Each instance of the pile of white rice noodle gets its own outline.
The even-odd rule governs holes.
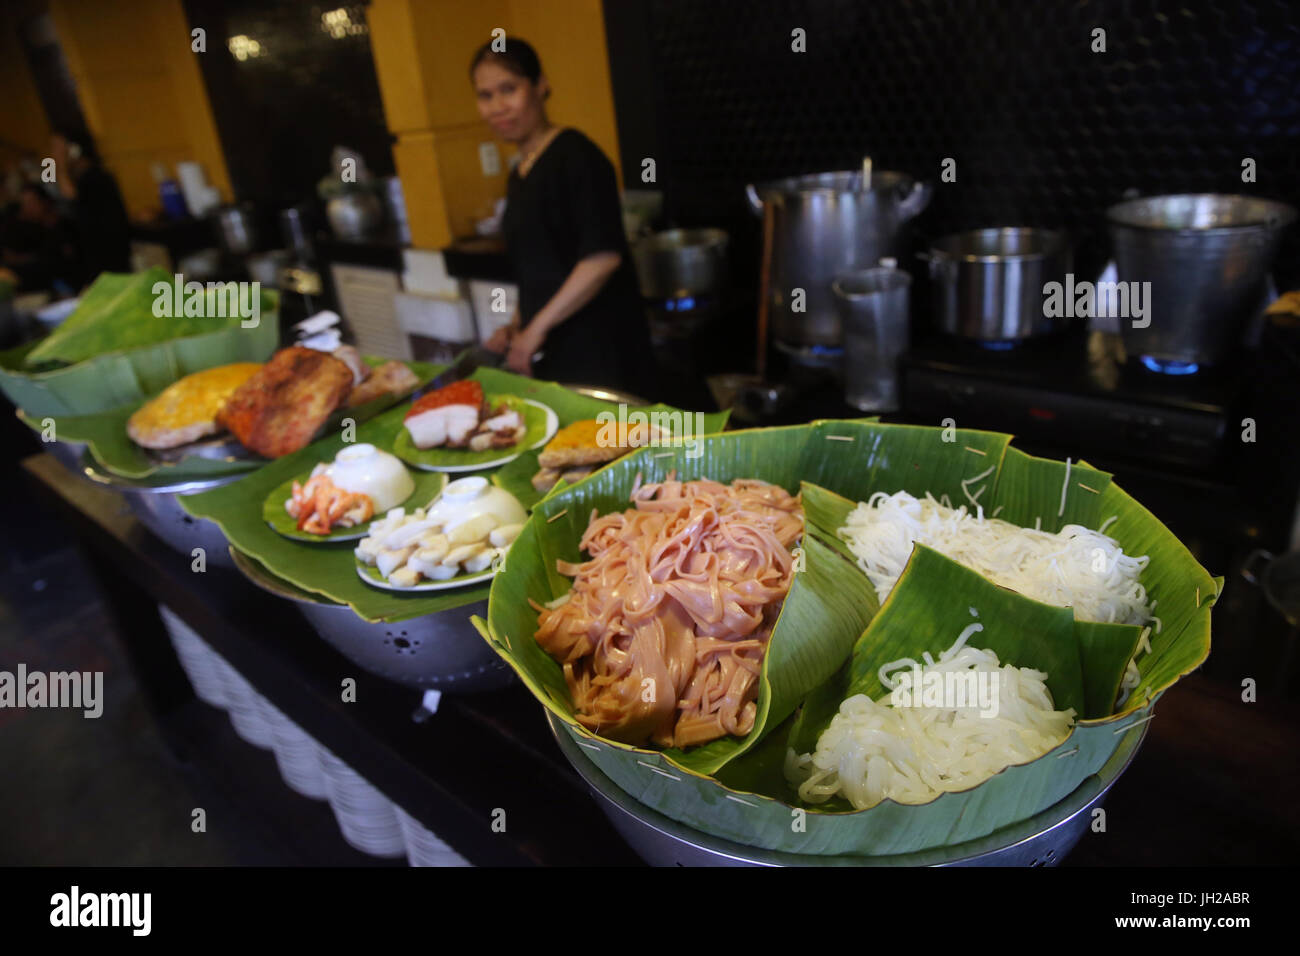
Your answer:
[[[853,510],[839,532],[883,601],[894,587],[917,541],[972,569],[997,584],[1044,603],[1073,608],[1077,620],[1142,625],[1153,621],[1158,635],[1161,625],[1138,577],[1151,559],[1126,555],[1116,540],[1099,531],[1071,524],[1054,533],[1020,526],[984,515],[982,505],[972,514],[965,505],[951,508],[927,495],[923,500],[902,491],[892,494],[879,492]],[[1136,664],[1131,661],[1120,689],[1124,696],[1141,681]],[[1151,650],[1144,630],[1140,648]]]
[[[877,702],[858,694],[845,700],[812,754],[787,753],[785,772],[805,802],[820,803],[840,794],[861,811],[888,799],[904,804],[926,804],[944,793],[975,787],[1010,765],[1032,761],[1054,748],[1069,734],[1076,711],[1056,711],[1042,671],[1000,664],[994,652],[966,646],[967,640],[984,626],[972,623],[935,662],[927,652],[922,663],[907,659],[888,663],[880,670],[881,683],[892,691],[898,680],[890,675],[904,669],[918,668],[923,682],[927,674],[983,672],[997,677],[984,678],[998,694],[996,716],[989,716],[977,699],[962,707],[892,706],[888,696]]]

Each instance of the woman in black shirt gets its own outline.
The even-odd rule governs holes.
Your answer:
[[[547,118],[544,102],[550,91],[535,52],[525,41],[506,36],[502,51],[487,43],[476,54],[470,66],[481,115],[502,138],[518,146],[519,162],[509,175],[503,229],[519,292],[519,309],[509,325],[496,333],[486,345],[499,352],[508,349],[507,364],[514,371],[564,382],[617,386],[650,398],[656,390],[648,326],[623,229],[620,200],[613,166],[591,139],[576,130],[555,128]]]

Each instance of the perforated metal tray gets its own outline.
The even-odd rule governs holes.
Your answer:
[[[275,576],[260,563],[232,546],[228,548],[229,560],[252,582],[270,593],[295,603],[322,639],[366,671],[414,688],[469,692],[504,687],[514,680],[513,672],[475,631],[469,619],[472,615],[487,616],[487,601],[481,601],[437,613],[397,622],[366,622],[347,605],[331,602]]]

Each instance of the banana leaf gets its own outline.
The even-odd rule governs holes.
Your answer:
[[[330,544],[293,541],[278,534],[263,519],[263,505],[269,493],[287,480],[309,471],[317,462],[331,460],[344,445],[342,434],[322,438],[299,452],[271,462],[239,481],[198,494],[183,496],[178,500],[190,514],[217,522],[231,543],[284,581],[329,600],[348,605],[367,621],[398,621],[464,606],[488,598],[488,583],[445,591],[417,593],[392,592],[368,586],[356,575],[352,541]],[[542,382],[493,369],[481,368],[471,376],[483,385],[485,392],[508,394],[534,399],[555,409],[562,425],[606,411],[617,410],[617,406],[578,395],[554,383]],[[403,403],[356,427],[355,441],[372,443],[391,452],[410,403]],[[706,421],[725,422],[726,416],[706,416]],[[494,470],[480,473],[496,479]],[[412,472],[419,483],[421,474]]]
[[[683,446],[642,449],[540,502],[512,553],[522,553],[529,568],[536,554],[542,566],[533,573],[515,573],[518,562],[508,560],[506,570],[495,579],[489,622],[475,621],[481,633],[493,640],[522,678],[548,707],[571,727],[578,727],[560,667],[532,639],[537,617],[528,600],[545,603],[567,592],[571,582],[555,570],[557,560],[579,561],[577,543],[594,509],[600,513],[624,510],[639,475],[644,482],[661,481],[672,472],[683,478],[707,477],[722,481],[759,476],[793,493],[798,490],[803,448],[811,432],[806,425],[716,435],[694,449]],[[727,737],[690,750],[658,751],[605,741],[584,730],[580,731],[595,746],[617,747],[623,753],[670,761],[674,766],[702,774],[713,773],[760,740],[767,729],[787,718],[801,698],[834,674],[874,609],[870,583],[820,542],[805,537],[804,556],[806,570],[797,574],[771,636],[759,684],[758,713],[753,731],[744,738]]]
[[[1208,652],[1209,608],[1219,587],[1170,532],[1111,483],[1110,476],[1083,463],[1067,465],[1036,458],[1009,447],[1010,436],[993,433],[888,425],[864,421],[834,421],[714,436],[694,463],[646,449],[538,504],[503,573],[494,580],[487,621],[475,620],[476,626],[598,765],[633,797],[683,823],[748,845],[806,853],[894,853],[968,839],[1022,819],[1062,798],[1107,760],[1128,728],[1148,717],[1162,690],[1201,662]],[[834,534],[849,508],[875,491],[945,494],[954,506],[964,503],[1051,531],[1070,521],[1094,528],[1113,513],[1120,517],[1108,530],[1128,553],[1152,555],[1143,582],[1166,615],[1161,639],[1141,662],[1144,683],[1123,708],[1112,714],[1115,687],[1141,630],[1130,626],[1076,624],[1069,610],[1045,608],[1052,627],[1069,629],[1064,644],[1077,655],[1067,696],[1083,714],[1106,716],[1079,722],[1068,741],[1040,760],[1004,772],[959,800],[937,799],[915,827],[909,814],[919,808],[886,804],[858,814],[799,807],[781,769],[791,732],[811,733],[837,709],[852,679],[851,652],[832,660],[843,644],[818,641],[816,674],[830,675],[808,693],[798,720],[768,706],[763,739],[743,741],[722,764],[713,757],[695,762],[671,752],[632,748],[594,736],[573,722],[571,702],[559,669],[533,641],[537,618],[527,601],[548,602],[568,589],[569,581],[554,570],[556,559],[576,560],[578,540],[594,505],[601,513],[626,506],[625,493],[637,470],[647,482],[662,479],[671,468],[686,476],[760,478],[792,490],[805,480],[823,486],[816,492],[803,485],[808,529],[803,543],[810,559],[832,556],[861,576],[856,584],[827,568],[803,582],[831,607],[856,588],[864,613],[875,613],[874,588],[860,589],[863,576]],[[961,621],[938,650],[949,645],[970,617],[969,602],[953,601],[951,582],[925,581],[934,572],[908,567],[921,597],[906,600]],[[1045,606],[995,586],[960,567],[955,580],[976,578],[1000,604],[1012,608],[1006,622],[1043,615]],[[1199,607],[1184,581],[1202,582]],[[778,676],[769,657],[768,682]],[[803,629],[805,641],[819,635]]]
[[[120,477],[136,480],[156,478],[172,481],[184,478],[233,474],[257,470],[267,463],[267,459],[251,454],[247,458],[221,459],[187,455],[174,462],[162,463],[131,440],[126,431],[126,422],[133,413],[149,399],[142,399],[119,408],[97,414],[80,416],[45,416],[38,419],[22,411],[18,417],[36,432],[43,433],[45,422],[52,421],[55,440],[87,444],[92,457],[108,471]],[[403,399],[391,395],[384,395],[356,407],[336,411],[324,428],[334,430],[342,419],[350,418],[359,423],[366,421]],[[438,367],[427,363],[410,361],[409,365],[423,385],[437,373]],[[363,361],[376,368],[387,360],[367,355]]]
[[[33,417],[91,415],[144,400],[179,378],[202,369],[243,361],[265,361],[275,351],[280,337],[276,294],[263,290],[260,321],[254,328],[242,328],[238,320],[231,323],[218,319],[191,320],[207,323],[183,336],[133,348],[116,347],[70,366],[48,368],[52,363],[29,364],[29,359],[49,338],[0,353],[0,388],[15,406]]]
[[[1097,718],[1109,716],[1116,700],[1123,674],[1140,638],[1141,628],[1130,625],[1077,621],[1073,628],[1082,658],[1085,698],[1083,705],[1076,708],[1084,717]],[[849,514],[857,507],[857,503],[816,485],[804,483],[802,495],[809,531],[855,564],[857,560],[838,534]]]
[[[25,364],[35,367],[47,362],[73,364],[107,353],[144,347],[171,340],[223,329],[240,328],[244,319],[223,300],[216,289],[205,289],[199,315],[155,315],[155,285],[167,286],[169,296],[174,285],[174,277],[158,266],[135,274],[102,273],[86,291],[73,313],[27,355]]]

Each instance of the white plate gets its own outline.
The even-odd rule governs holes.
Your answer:
[[[376,579],[367,573],[372,567],[361,563],[354,557],[354,563],[358,576],[367,584],[376,588],[401,593],[409,593],[446,590],[483,582],[492,578],[496,572],[490,568],[480,573],[451,579],[444,581],[426,581],[411,587],[401,587],[391,584],[385,579]]]
[[[430,466],[406,461],[405,463],[410,467],[428,471],[438,471],[446,473],[477,472],[500,466],[511,462],[525,451],[543,447],[554,435],[558,428],[558,417],[554,410],[538,401],[527,399],[519,399],[524,402],[544,410],[546,414],[546,429],[543,437],[528,448],[514,451],[501,458],[492,461],[467,465],[450,465]]]
[[[72,314],[80,303],[80,297],[61,301],[41,308],[35,313],[37,319],[44,325],[50,328],[56,327]]]

